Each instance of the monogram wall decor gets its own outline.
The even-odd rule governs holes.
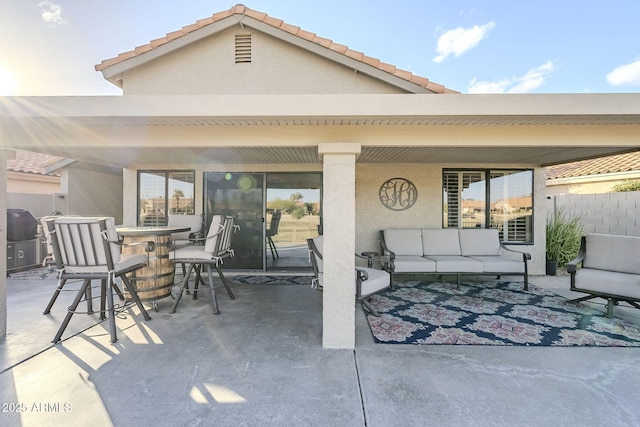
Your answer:
[[[381,203],[387,208],[391,210],[400,211],[409,209],[415,204],[417,197],[417,190],[414,184],[409,180],[402,178],[391,178],[382,184],[379,190],[379,198]]]

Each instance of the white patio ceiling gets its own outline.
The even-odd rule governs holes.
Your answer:
[[[118,167],[147,164],[168,165],[220,163],[232,164],[316,164],[320,162],[317,152],[318,142],[355,142],[363,145],[358,163],[488,163],[497,164],[524,163],[542,166],[630,151],[640,150],[640,94],[469,95],[262,95],[226,96],[28,97],[0,98],[1,145]]]

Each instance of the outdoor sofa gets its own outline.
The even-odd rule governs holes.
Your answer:
[[[612,317],[614,305],[620,301],[624,301],[635,307],[640,309],[640,263],[637,258],[640,253],[640,237],[602,234],[589,234],[581,238],[581,245],[577,258],[567,264],[567,270],[570,275],[570,290],[589,294],[571,301],[576,302],[583,301],[599,297],[607,300],[607,317]]]
[[[503,245],[496,229],[456,229],[452,228],[438,229],[407,229],[394,228],[379,231],[383,255],[387,256],[389,260],[383,263],[383,268],[390,272],[392,283],[395,274],[421,274],[456,275],[459,287],[461,275],[480,275],[489,274],[499,276],[503,274],[524,276],[524,289],[528,291],[528,272],[527,261],[531,258],[530,254],[510,249]]]

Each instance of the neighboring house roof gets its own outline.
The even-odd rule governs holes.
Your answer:
[[[409,71],[403,70],[357,51],[350,49],[344,45],[338,44],[328,39],[320,37],[313,33],[303,30],[296,26],[290,25],[279,19],[274,18],[264,13],[250,9],[243,5],[239,4],[226,11],[214,13],[211,17],[199,20],[177,31],[169,33],[164,37],[152,41],[148,44],[137,47],[133,51],[124,52],[113,58],[107,59],[95,66],[96,71],[103,71],[110,67],[124,62],[130,59],[135,58],[180,39],[210,25],[231,17],[235,15],[239,23],[243,15],[295,36],[341,54],[349,58],[390,74],[399,78],[410,82],[435,93],[460,93],[431,81],[427,78],[415,75]]]
[[[7,170],[10,171],[46,175],[58,175],[56,174],[50,173],[45,169],[49,166],[62,160],[64,158],[55,156],[16,149],[15,152],[16,154],[15,159],[7,160]]]
[[[554,179],[580,177],[622,172],[640,171],[640,151],[623,154],[581,161],[550,166],[546,168],[546,176],[547,180]]]

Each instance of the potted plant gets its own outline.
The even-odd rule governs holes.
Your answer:
[[[547,219],[546,230],[546,254],[547,260],[546,275],[556,275],[557,267],[563,267],[570,261],[576,257],[580,248],[581,238],[583,231],[580,217],[573,215],[574,216],[566,215],[563,209],[559,209],[552,217]]]

